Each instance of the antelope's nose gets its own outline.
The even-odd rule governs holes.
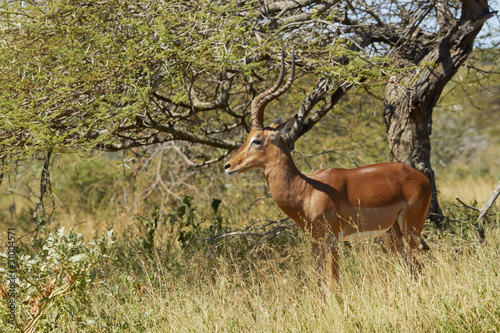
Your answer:
[[[228,162],[224,167],[224,168],[226,171],[229,167],[230,169],[230,165]]]

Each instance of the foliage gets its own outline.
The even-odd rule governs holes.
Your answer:
[[[63,322],[71,322],[80,327],[88,320],[82,310],[90,304],[89,290],[96,281],[97,272],[96,268],[104,262],[110,247],[113,243],[111,231],[96,237],[89,243],[84,243],[82,235],[76,233],[70,229],[67,233],[64,227],[55,232],[51,232],[44,236],[36,236],[27,247],[17,246],[17,252],[15,274],[18,276],[16,280],[16,314],[15,329],[23,332],[46,331],[58,330]],[[8,305],[7,298],[4,294],[0,303],[2,327],[13,327],[8,324]],[[8,274],[7,265],[1,265],[0,270],[2,281],[6,281]],[[8,255],[2,252],[0,260],[7,262]]]
[[[193,247],[202,246],[201,243],[205,241],[207,237],[211,237],[228,230],[227,221],[224,220],[220,209],[221,200],[214,198],[211,202],[211,214],[207,217],[197,218],[195,213],[197,209],[192,203],[193,197],[187,196],[182,199],[182,204],[174,211],[166,214],[163,218],[166,226],[169,230],[173,240],[179,243],[179,249],[185,249],[190,246]],[[159,218],[159,211],[158,208],[148,220],[147,225],[151,227],[151,220],[155,220],[154,225],[157,226],[157,222]],[[151,239],[151,232],[152,228],[148,228],[148,239]],[[145,242],[148,244],[151,242]]]
[[[334,1],[290,3],[276,0],[270,8],[259,1],[222,0],[216,1],[153,1],[142,3],[127,0],[85,1],[56,0],[39,2],[10,1],[0,4],[0,64],[2,89],[0,94],[0,159],[6,167],[16,160],[30,160],[42,152],[87,152],[92,148],[115,150],[179,140],[227,150],[237,147],[238,129],[248,130],[248,101],[275,80],[280,48],[285,48],[288,54],[293,46],[299,58],[297,76],[308,80],[298,80],[292,93],[299,95],[291,112],[296,112],[301,104],[315,93],[313,87],[319,78],[331,79],[328,89],[308,106],[305,116],[309,116],[308,128],[314,126],[332,105],[319,112],[313,108],[340,87],[386,83],[388,79],[398,73],[415,70],[415,65],[403,66],[390,49],[400,52],[400,47],[416,24],[428,34],[428,41],[435,36],[435,22],[438,10],[430,2],[426,20],[411,23],[427,2],[394,6],[393,1],[383,1],[375,7],[369,2],[359,2],[356,8]],[[212,149],[207,157],[195,160],[199,164],[208,163],[212,155],[221,153]],[[458,4],[451,3],[449,16],[458,12]]]
[[[186,196],[182,201],[166,211],[155,208],[148,214],[141,211],[138,215],[133,217],[133,223],[124,232],[124,236],[128,239],[127,243],[116,244],[115,257],[124,259],[117,263],[116,269],[122,269],[125,264],[127,269],[138,275],[143,274],[144,263],[151,264],[162,258],[171,268],[178,265],[177,261],[192,253],[204,248],[208,253],[213,251],[213,243],[210,239],[219,234],[229,230],[228,219],[223,217],[222,211],[219,207],[221,202],[219,199],[212,199],[211,212],[207,212],[207,216],[200,217],[197,213],[197,207],[192,204],[192,197]],[[139,261],[135,260],[138,256],[142,257]]]
[[[224,227],[224,220],[219,209],[221,202],[219,199],[212,199],[211,207],[212,212],[209,218],[197,218],[195,213],[197,208],[192,203],[193,196],[185,196],[178,208],[169,213],[163,214],[159,208],[155,208],[153,213],[148,216],[142,215],[136,217],[136,223],[138,227],[138,249],[142,249],[151,258],[157,249],[155,245],[155,238],[157,230],[161,224],[169,231],[170,243],[165,252],[167,254],[171,251],[183,250],[190,246],[195,247],[203,246],[202,244],[206,238],[227,230],[227,220]]]
[[[110,1],[53,1],[34,4],[14,1],[2,4],[2,40],[0,56],[2,67],[2,92],[0,108],[2,114],[1,143],[3,160],[16,157],[29,158],[37,152],[51,150],[58,152],[72,150],[85,150],[109,141],[119,128],[133,127],[137,116],[150,110],[154,105],[150,99],[151,91],[161,83],[156,92],[167,92],[174,103],[186,102],[189,98],[182,89],[191,67],[199,71],[213,72],[227,66],[241,72],[240,59],[244,58],[244,47],[255,48],[244,40],[250,29],[247,23],[254,20],[255,13],[244,15],[231,15],[235,10],[236,2],[219,2],[203,1],[191,2],[159,1],[143,4],[127,1],[114,0]],[[252,7],[250,3],[237,8],[244,11]],[[231,14],[221,20],[221,12]]]
[[[154,243],[155,233],[158,226],[158,222],[160,218],[158,209],[155,210],[151,217],[147,217],[141,216],[137,217],[138,222],[141,234],[145,235],[139,240],[139,245],[144,249],[147,254],[152,255],[154,250]]]

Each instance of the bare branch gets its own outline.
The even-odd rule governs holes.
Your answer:
[[[462,7],[461,20],[476,20],[481,18],[488,14],[493,14],[489,12],[489,8],[487,0],[462,0]]]
[[[238,229],[211,237],[206,238],[205,241],[215,242],[224,238],[232,239],[237,238],[244,239],[250,242],[255,242],[252,252],[260,246],[263,246],[278,236],[282,232],[285,230],[295,226],[295,223],[288,218],[289,217],[278,220],[270,220],[266,219],[258,220],[252,223],[247,227],[243,229]],[[267,222],[266,224],[256,227],[255,225],[261,222]]]
[[[171,99],[169,97],[163,96],[153,91],[152,96],[165,102],[169,103],[173,105],[178,105],[188,109],[192,109],[197,112],[209,111],[217,109],[223,109],[228,100],[216,99],[212,101],[208,102],[203,102],[199,101],[197,97],[192,93],[191,98],[192,105],[184,102],[175,102]]]
[[[340,100],[352,87],[352,85],[343,85],[336,89],[331,95],[329,100],[321,107],[316,111],[314,113],[311,117],[304,122],[299,132],[298,137],[303,135],[313,128],[315,124],[321,120]]]
[[[480,238],[481,241],[484,241],[485,237],[485,223],[486,215],[488,211],[493,205],[496,200],[500,194],[500,182],[499,182],[496,187],[489,199],[487,201],[479,211],[480,212],[479,216],[477,220],[478,226],[478,231]]]
[[[45,154],[44,163],[40,179],[40,192],[37,204],[33,212],[33,217],[37,231],[40,226],[42,222],[48,222],[48,221],[54,212],[55,208],[55,203],[53,195],[52,198],[52,211],[48,216],[46,211],[44,201],[45,195],[47,191],[52,195],[52,191],[50,175],[50,169],[52,150],[50,150]],[[41,213],[39,215],[39,208]]]
[[[222,160],[228,156],[228,154],[232,151],[228,150],[226,152],[222,154],[218,157],[214,159],[202,162],[202,163],[195,164],[195,167],[202,167],[210,165],[218,162]]]
[[[316,0],[282,0],[284,1],[279,1],[271,3],[266,2],[264,8],[259,10],[264,16],[269,16],[278,13],[282,14],[283,12],[310,5],[319,2]]]
[[[438,24],[440,25],[441,29],[443,29],[450,26],[450,25],[455,18],[451,12],[448,3],[448,1],[444,0],[435,0],[434,3]]]
[[[288,143],[292,143],[296,141],[299,136],[300,130],[304,122],[311,111],[315,107],[317,103],[326,98],[327,92],[331,90],[332,83],[330,79],[322,78],[318,80],[316,85],[311,92],[306,98],[302,104],[299,110],[297,115],[297,119],[292,129],[286,137],[285,141]]]
[[[193,143],[198,143],[218,148],[222,148],[232,150],[238,148],[239,144],[235,142],[204,136],[199,136],[195,134],[190,130],[177,127],[172,123],[168,122],[164,125],[157,122],[148,114],[149,121],[145,121],[144,117],[142,119],[147,126],[156,130],[163,133],[167,133],[172,135],[176,140],[180,140],[187,141]]]
[[[469,205],[463,202],[461,199],[457,198],[455,199],[460,202],[462,205],[464,207],[478,211],[480,211],[480,209],[476,207]]]
[[[277,22],[280,26],[284,24],[295,22],[304,21],[311,19],[312,17],[321,15],[323,13],[340,2],[340,0],[328,0],[321,3],[309,10],[280,20]]]

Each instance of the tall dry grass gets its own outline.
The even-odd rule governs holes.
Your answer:
[[[150,260],[137,253],[135,259],[142,267],[142,280],[123,271],[120,276],[108,277],[108,285],[115,284],[108,290],[98,290],[93,296],[93,313],[107,319],[105,327],[120,332],[243,332],[356,332],[363,331],[388,332],[498,332],[500,328],[500,230],[491,229],[486,244],[465,241],[458,250],[445,237],[428,252],[419,254],[426,265],[422,276],[416,280],[401,262],[390,254],[376,241],[342,247],[340,283],[334,292],[319,286],[307,240],[302,239],[292,245],[279,245],[277,250],[270,246],[258,255],[238,256],[234,250],[229,248],[215,256],[205,252],[196,250],[185,257],[179,253],[180,266],[167,262],[159,255]]]
[[[391,255],[376,241],[342,247],[340,284],[335,292],[318,287],[314,259],[310,254],[308,241],[293,228],[257,251],[252,251],[252,244],[241,241],[223,241],[213,246],[205,243],[180,249],[180,245],[167,224],[160,224],[156,231],[154,251],[150,253],[140,246],[141,230],[137,217],[147,214],[138,209],[128,210],[119,205],[110,205],[82,212],[60,209],[54,217],[51,229],[61,225],[76,226],[76,231],[91,239],[96,231],[117,230],[117,247],[98,275],[99,283],[93,286],[90,294],[91,308],[81,308],[81,315],[86,317],[84,326],[70,322],[58,323],[58,331],[111,332],[351,332],[365,331],[386,332],[500,332],[500,214],[492,212],[486,243],[479,244],[473,234],[474,213],[457,216],[464,221],[442,233],[427,225],[426,232],[432,251],[419,254],[425,266],[422,278],[414,279],[407,268]],[[251,174],[237,178],[222,178],[212,187],[207,185],[195,203],[208,202],[215,195],[221,199],[226,228],[237,228],[261,218],[275,219],[280,213],[270,199],[254,201],[266,193],[266,185],[259,174]],[[469,178],[453,180],[442,179],[438,184],[442,200],[460,198],[469,204],[475,199],[480,203],[487,199],[495,184],[491,179]],[[201,207],[195,211],[196,221],[211,215],[210,207]],[[456,217],[458,208],[447,204],[445,214]],[[167,206],[164,210],[171,211],[175,206]]]
[[[458,198],[467,203],[477,202],[479,207],[485,203],[493,192],[499,180],[492,177],[476,177],[470,175],[461,178],[455,177],[443,177],[442,179],[438,179],[438,189],[441,197],[448,200],[453,201]],[[499,206],[499,201],[495,203]]]

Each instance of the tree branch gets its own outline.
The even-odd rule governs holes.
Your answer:
[[[306,121],[303,124],[299,132],[298,137],[300,137],[306,133],[313,128],[315,124],[321,120],[340,100],[352,87],[352,85],[343,85],[338,88],[332,93],[330,98],[328,102],[326,103],[318,110]]]
[[[168,122],[164,125],[159,123],[152,118],[148,113],[149,122],[143,118],[144,123],[149,127],[154,129],[160,132],[165,133],[171,134],[176,140],[180,140],[187,141],[193,143],[198,143],[218,148],[222,148],[231,150],[235,149],[239,147],[239,143],[232,141],[228,141],[210,137],[204,136],[199,136],[188,130],[176,127],[172,122]]]
[[[446,0],[435,0],[434,2],[434,6],[436,13],[436,18],[441,29],[444,29],[449,26],[455,18],[451,12],[449,8],[448,1]]]
[[[277,20],[276,25],[281,26],[285,24],[303,21],[306,21],[310,19],[314,16],[320,15],[326,11],[340,2],[340,0],[328,0],[321,3],[307,11],[302,13],[287,17]]]
[[[478,231],[481,242],[485,240],[485,223],[486,215],[488,211],[493,205],[496,200],[500,194],[500,182],[499,182],[496,187],[489,199],[487,201],[479,211],[480,212],[479,216],[477,220],[478,226]]]
[[[487,0],[462,0],[462,5],[461,20],[476,20],[480,19],[489,13],[489,8]]]
[[[326,98],[326,93],[332,89],[331,84],[331,80],[324,78],[320,78],[316,85],[308,96],[307,96],[299,109],[297,116],[297,119],[292,129],[285,138],[285,142],[290,146],[296,141],[299,136],[299,134],[304,122],[311,111],[315,107],[317,103]]]

